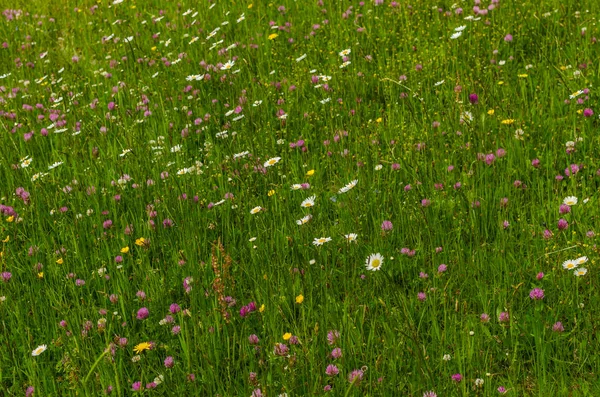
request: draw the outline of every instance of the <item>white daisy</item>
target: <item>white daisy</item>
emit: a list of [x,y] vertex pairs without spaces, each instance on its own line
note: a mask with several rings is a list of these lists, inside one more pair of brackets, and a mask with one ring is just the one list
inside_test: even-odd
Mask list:
[[234,65],[235,62],[231,60],[227,62],[219,69],[223,70],[227,70],[231,69]]
[[462,35],[462,31],[458,31],[456,32],[450,36],[450,39],[454,39],[453,40],[458,38]]
[[304,200],[301,204],[301,207],[306,208],[307,208],[311,207],[315,205],[315,202],[316,196],[313,195]]
[[358,180],[354,180],[352,181],[343,187],[338,191],[338,195],[339,194],[345,193],[353,188],[357,185]]
[[346,241],[349,242],[356,242],[357,238],[357,234],[355,233],[352,233],[345,235]]
[[269,167],[278,163],[281,159],[280,157],[276,157],[268,160],[264,163],[264,167]]
[[578,265],[578,263],[574,260],[568,260],[564,262],[563,263],[562,265],[564,269],[570,270],[575,269]]
[[291,190],[298,190],[302,188],[302,185],[300,184],[294,184],[291,186]]
[[578,201],[577,197],[573,196],[568,196],[563,200],[563,204],[570,206],[576,205],[578,202]]
[[250,212],[251,214],[255,214],[259,213],[262,209],[262,207],[258,206],[256,207],[254,207]]
[[315,238],[313,242],[314,245],[319,246],[320,246],[327,242],[331,241],[331,238],[329,237],[323,237],[319,238]]
[[32,351],[32,356],[38,356],[41,354],[47,349],[47,345],[41,345]]
[[465,29],[466,29],[467,26],[465,25],[461,25],[463,26],[460,26],[454,29],[457,32],[461,32]]
[[349,55],[351,53],[351,49],[346,49],[342,51],[339,54],[340,57],[343,57]]
[[372,254],[367,258],[366,263],[366,269],[372,271],[376,271],[380,270],[383,262],[384,258],[380,253],[375,253],[377,254]]
[[574,260],[574,261],[577,265],[581,265],[587,262],[588,260],[589,259],[585,256],[583,256]]
[[308,214],[299,220],[296,221],[297,225],[303,225],[307,223],[312,219],[312,215]]
[[585,268],[580,268],[574,271],[574,275],[578,277],[584,276],[587,272],[587,269]]

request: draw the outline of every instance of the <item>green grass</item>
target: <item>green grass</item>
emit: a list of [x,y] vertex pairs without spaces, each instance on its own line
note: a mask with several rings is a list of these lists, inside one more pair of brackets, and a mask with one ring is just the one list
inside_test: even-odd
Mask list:
[[[596,19],[600,5],[595,1],[501,2],[487,14],[473,19],[472,2],[382,2],[332,1],[226,2],[187,4],[170,1],[78,2],[16,1],[0,20],[0,73],[0,209],[1,269],[7,282],[0,281],[0,395],[21,396],[35,388],[35,396],[116,395],[303,396],[327,394],[343,396],[420,396],[431,389],[439,396],[494,396],[502,386],[512,396],[599,396],[597,239],[600,169],[596,86],[600,84]],[[588,273],[579,278],[561,266],[565,260],[586,256]],[[367,271],[364,263],[375,252],[385,257],[380,271]],[[568,214],[558,213],[566,196],[579,198]],[[535,287],[544,290],[544,299],[532,300],[529,294]],[[257,309],[244,317],[239,311],[252,301]],[[136,354],[135,345],[152,341],[152,348]],[[300,203],[314,194],[315,206],[303,209]],[[355,369],[363,369],[362,380],[348,381]],[[274,352],[280,342],[289,349],[282,357]],[[344,194],[338,191],[354,179],[358,184]],[[337,365],[339,375],[326,375],[329,364]],[[262,164],[276,156],[282,159],[266,169]],[[143,306],[150,311],[147,319],[136,318]],[[382,231],[383,220],[392,221],[393,230]],[[319,237],[332,238],[319,247],[312,242]],[[47,350],[35,357],[32,350],[46,344]],[[466,26],[458,38],[450,39],[458,26]],[[350,48],[347,65],[338,52]],[[328,333],[337,330],[340,337],[328,343]],[[159,376],[163,380],[153,389],[145,387]],[[295,222],[308,214],[313,217],[303,226]],[[559,230],[559,218],[568,221],[568,229]],[[356,242],[345,241],[348,233],[358,234]],[[342,357],[332,358],[332,349],[341,348]],[[203,80],[185,80],[188,76],[205,74]],[[303,139],[305,150],[289,146]],[[305,183],[310,188],[293,190],[292,185]],[[501,312],[510,314],[507,322],[498,321]],[[163,364],[168,356],[175,361],[170,369]],[[173,302],[183,310],[170,315]],[[564,170],[578,164],[578,173]],[[565,331],[552,330],[561,321]],[[220,68],[235,59],[232,69]]]

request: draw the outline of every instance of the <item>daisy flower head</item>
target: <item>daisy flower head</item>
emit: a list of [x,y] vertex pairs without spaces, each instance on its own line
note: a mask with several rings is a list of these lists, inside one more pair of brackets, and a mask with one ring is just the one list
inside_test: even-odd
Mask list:
[[309,214],[298,220],[295,222],[299,225],[303,225],[307,223],[312,219],[312,215]]
[[250,212],[253,215],[259,213],[263,208],[259,206],[252,208]]
[[380,253],[375,253],[377,254],[372,254],[367,258],[366,263],[366,269],[372,271],[376,271],[380,270],[383,262],[384,258]]
[[294,184],[291,186],[291,190],[298,190],[302,189],[302,185],[300,184]]
[[38,356],[44,352],[47,348],[47,345],[40,345],[32,351],[32,356]]
[[327,242],[330,242],[331,240],[331,238],[329,237],[322,237],[320,238],[315,238],[313,242],[314,245],[316,246],[320,246]]
[[339,52],[339,56],[342,57],[348,56],[351,52],[351,49],[346,49]]
[[316,204],[315,203],[316,196],[313,195],[304,200],[301,204],[301,207],[306,208],[312,207]]
[[234,65],[234,61],[231,60],[227,62],[221,67],[221,70],[227,70],[231,69]]
[[338,191],[338,194],[346,193],[347,192],[356,186],[358,182],[358,180],[353,180],[343,187]]
[[578,263],[574,260],[568,260],[564,262],[563,263],[562,265],[564,269],[569,270],[575,269],[578,265]]
[[580,268],[574,271],[574,275],[578,277],[584,276],[587,272],[587,269],[585,268]]
[[279,162],[282,159],[279,157],[275,157],[266,161],[263,165],[265,168],[268,167],[272,166]]
[[578,202],[578,201],[577,197],[573,196],[568,196],[563,200],[563,204],[570,206],[576,205]]
[[357,234],[355,233],[351,233],[346,235],[345,236],[346,241],[350,243],[352,242],[356,242],[357,238]]
[[585,255],[574,260],[577,265],[581,265],[587,262],[588,260],[588,259]]

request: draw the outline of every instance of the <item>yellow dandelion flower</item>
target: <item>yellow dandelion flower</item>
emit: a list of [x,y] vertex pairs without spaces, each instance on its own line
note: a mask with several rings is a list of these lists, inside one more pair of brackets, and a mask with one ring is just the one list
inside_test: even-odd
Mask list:
[[63,258],[59,258],[56,262],[57,264],[62,265],[64,262]]
[[13,222],[14,220],[14,216],[8,216],[10,217],[6,218],[7,222]]
[[151,47],[151,51],[156,51],[157,47],[156,46],[152,46],[154,47]]
[[495,112],[494,109],[489,109],[491,110],[488,110],[487,114],[490,115],[494,115]]
[[288,332],[289,333],[286,333],[283,335],[283,339],[287,341],[288,340],[292,337],[292,334]]
[[577,109],[577,114],[580,114],[580,116],[583,112],[582,108],[581,110],[580,108],[578,111]]
[[269,41],[270,40],[272,40],[278,37],[278,34],[274,33],[268,36]]
[[307,176],[311,176],[314,175],[315,171],[316,170],[313,169],[309,170],[306,174]]
[[134,347],[134,352],[136,352],[138,354],[146,350],[148,350],[151,348],[151,344],[147,342],[142,342]]
[[297,304],[299,304],[303,303],[304,299],[304,296],[301,294],[297,296],[295,300]]
[[381,123],[383,119],[380,117],[376,119],[377,124],[378,123]]
[[119,251],[124,254],[125,254],[129,252],[129,247],[127,246],[123,248]]
[[145,242],[145,239],[142,237],[141,237],[137,239],[136,240],[135,244],[139,246],[143,246]]

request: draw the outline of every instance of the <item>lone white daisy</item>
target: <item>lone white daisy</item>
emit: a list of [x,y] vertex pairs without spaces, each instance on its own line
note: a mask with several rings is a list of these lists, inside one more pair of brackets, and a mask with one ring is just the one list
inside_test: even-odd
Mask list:
[[268,160],[264,163],[264,167],[269,167],[274,165],[280,161],[282,159],[279,157],[275,157]]
[[301,204],[301,207],[306,208],[312,207],[316,204],[315,203],[316,196],[313,195],[304,200]]
[[32,356],[38,356],[41,354],[47,349],[47,345],[41,345],[32,351]]
[[314,245],[319,246],[320,246],[327,242],[331,241],[331,238],[329,237],[323,237],[319,238],[315,238],[313,242]]
[[568,260],[564,262],[563,263],[562,265],[564,269],[570,270],[575,269],[578,265],[578,263],[574,260]]
[[358,182],[358,180],[354,180],[352,181],[343,187],[338,191],[338,194],[346,193],[347,192],[356,186]]
[[366,263],[366,269],[370,271],[376,271],[380,270],[383,262],[384,258],[380,253],[375,253],[377,254],[372,254],[367,258]]
[[577,197],[573,196],[568,196],[570,197],[566,197],[563,201],[563,204],[570,206],[576,205],[578,202],[578,201]]
[[357,238],[357,234],[355,233],[352,233],[345,235],[346,241],[349,242],[356,242]]
[[262,209],[262,207],[258,206],[251,209],[250,213],[254,215],[255,214],[259,213]]
[[312,215],[309,214],[299,220],[298,220],[295,222],[299,225],[303,225],[307,223],[312,219]]
[[231,60],[227,62],[219,69],[223,70],[227,70],[231,69],[234,65],[234,61]]

